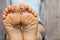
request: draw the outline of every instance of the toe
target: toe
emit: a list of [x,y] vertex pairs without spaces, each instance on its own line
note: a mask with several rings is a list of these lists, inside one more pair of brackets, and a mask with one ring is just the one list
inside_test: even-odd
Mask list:
[[12,5],[11,8],[12,6],[11,10],[12,8],[12,12],[18,12],[19,10],[18,6],[16,5]]
[[25,9],[24,4],[20,4],[19,6],[20,12],[21,13],[25,11]]
[[6,13],[9,13],[9,11],[7,7],[5,10]]
[[32,8],[29,7],[27,11],[30,13],[32,12]]
[[6,17],[4,14],[2,17],[3,20],[7,18]]
[[25,3],[24,8],[25,6],[25,11],[28,11],[29,5],[26,5]]
[[8,8],[6,8],[3,13],[3,14],[7,16],[7,15],[9,12]]
[[12,10],[12,6],[8,6],[7,8],[8,12],[11,12]]
[[36,17],[37,17],[37,13],[31,8],[27,8],[29,9],[28,12],[35,16]]
[[35,11],[33,15],[36,17],[38,16],[36,12]]
[[7,14],[5,10],[3,13],[3,15],[7,16],[8,12]]

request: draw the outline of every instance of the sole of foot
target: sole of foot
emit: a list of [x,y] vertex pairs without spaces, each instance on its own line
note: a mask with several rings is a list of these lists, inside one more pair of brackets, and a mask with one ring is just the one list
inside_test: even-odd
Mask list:
[[16,5],[12,5],[8,7],[4,10],[2,17],[2,20],[5,30],[7,34],[5,34],[9,36],[8,37],[7,39],[12,40],[22,40],[22,33],[20,29],[20,16],[19,9]]

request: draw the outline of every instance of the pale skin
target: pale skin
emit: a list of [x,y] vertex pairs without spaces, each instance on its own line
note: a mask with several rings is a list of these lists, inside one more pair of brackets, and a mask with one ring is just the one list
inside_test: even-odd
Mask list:
[[37,14],[34,10],[27,5],[23,4],[18,5],[20,6],[12,5],[6,8],[3,14],[2,19],[3,24],[6,32],[8,36],[6,40],[37,40],[35,39],[39,40],[37,39],[41,40],[42,40],[42,39],[44,35],[44,30],[43,26],[38,23]]

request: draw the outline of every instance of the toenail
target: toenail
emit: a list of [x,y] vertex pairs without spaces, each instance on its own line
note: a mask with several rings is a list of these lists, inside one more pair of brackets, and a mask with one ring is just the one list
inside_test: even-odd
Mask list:
[[32,9],[30,8],[29,7],[28,12],[31,13]]
[[8,10],[11,11],[12,10],[11,6],[8,6]]

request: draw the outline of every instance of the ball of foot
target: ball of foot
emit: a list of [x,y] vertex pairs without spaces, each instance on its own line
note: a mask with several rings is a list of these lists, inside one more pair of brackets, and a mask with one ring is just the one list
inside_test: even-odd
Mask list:
[[2,19],[4,25],[10,24],[14,25],[14,26],[19,24],[20,22],[20,13],[18,11],[18,7],[15,5],[11,5],[13,6],[8,6],[10,7],[6,8],[3,14]]

